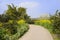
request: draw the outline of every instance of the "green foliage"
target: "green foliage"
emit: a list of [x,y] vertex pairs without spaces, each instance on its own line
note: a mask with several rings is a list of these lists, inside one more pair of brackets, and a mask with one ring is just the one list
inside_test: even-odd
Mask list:
[[57,11],[59,10],[57,10],[55,15],[51,16],[51,19],[54,20],[53,23],[53,32],[56,33],[60,34],[60,12]]
[[26,13],[26,9],[22,7],[16,8],[16,7],[12,5],[13,6],[9,5],[8,6],[8,11],[7,9],[6,14],[9,20],[17,20],[22,19],[26,21],[28,24],[30,22],[30,18]]
[[12,4],[13,5],[8,5],[8,9],[6,10],[5,14],[0,15],[0,22],[8,22],[8,20],[18,20],[22,19],[26,21],[26,23],[30,23],[31,19],[30,20],[30,16],[28,16],[26,12],[26,8],[21,7],[17,8]]
[[60,13],[58,9],[55,14],[50,16],[50,20],[51,19],[54,21],[52,22],[53,30],[52,31],[54,35],[53,36],[54,40],[60,40]]
[[8,9],[7,9],[5,14],[0,15],[0,40],[18,40],[18,38],[22,36],[26,31],[28,31],[29,28],[27,24],[26,25],[26,21],[28,24],[27,20],[28,22],[27,17],[30,21],[30,17],[26,14],[26,9],[21,7],[17,8],[12,4],[12,6],[10,5],[8,5]]
[[52,32],[52,25],[51,20],[43,19],[45,20],[41,19],[39,20],[35,20],[34,24],[35,23],[37,25],[38,25],[42,26],[46,28],[51,32]]
[[16,27],[17,24],[14,20],[12,23],[8,22],[9,23],[4,23],[3,27],[6,29],[7,29],[8,33],[10,33],[12,35],[16,33],[17,33],[17,25]]
[[[8,25],[6,24],[4,25],[5,26],[0,28],[0,40],[18,40],[18,38],[20,38],[29,28],[27,24],[17,24],[17,25],[16,24],[15,25],[13,24],[13,25],[8,24]],[[6,26],[8,26],[7,28]],[[10,25],[10,26],[9,26]],[[12,27],[11,27],[12,26]]]

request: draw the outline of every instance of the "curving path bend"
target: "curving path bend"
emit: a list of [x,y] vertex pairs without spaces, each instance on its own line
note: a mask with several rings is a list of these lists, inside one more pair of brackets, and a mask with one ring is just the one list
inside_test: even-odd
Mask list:
[[26,34],[23,35],[25,36],[23,36],[18,40],[53,40],[53,39],[49,31],[48,30],[41,26],[33,25],[29,25],[30,28]]

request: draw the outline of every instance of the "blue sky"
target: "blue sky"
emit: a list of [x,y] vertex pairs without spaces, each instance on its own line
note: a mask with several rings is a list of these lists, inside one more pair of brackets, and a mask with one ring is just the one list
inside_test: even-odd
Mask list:
[[0,14],[4,13],[5,10],[7,10],[7,5],[12,3],[16,6],[18,7],[22,6],[20,7],[25,7],[27,10],[27,14],[30,16],[34,18],[38,17],[42,15],[50,14],[54,14],[57,9],[60,10],[60,0],[0,0]]

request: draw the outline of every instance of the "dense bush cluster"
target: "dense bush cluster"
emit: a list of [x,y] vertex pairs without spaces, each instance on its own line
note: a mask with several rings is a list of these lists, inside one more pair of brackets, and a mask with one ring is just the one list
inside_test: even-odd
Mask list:
[[55,21],[52,22],[53,26],[53,32],[56,33],[60,34],[60,12],[57,11],[59,10],[57,10],[55,15],[51,16],[50,18]]
[[24,24],[10,24],[6,23],[8,24],[4,24],[4,26],[0,27],[0,40],[18,40],[18,38],[22,36],[29,28],[27,24],[23,23]]
[[37,21],[37,18],[34,22],[35,24],[43,26],[49,30],[53,33],[57,34],[55,33],[60,34],[60,11],[59,13],[58,9],[54,15],[50,15],[49,19],[38,19]]
[[[27,20],[28,22],[27,18],[30,19],[28,15],[26,13],[26,9],[21,7],[17,9],[12,3],[12,7],[11,5],[8,5],[8,9],[4,14],[0,15],[0,40],[18,40],[18,38],[22,36],[29,28],[27,24],[28,23]],[[27,22],[27,23],[26,24],[26,22]]]
[[46,28],[51,32],[52,30],[52,22],[50,22],[54,20],[45,19],[41,19],[39,20],[35,20],[34,24],[35,23],[37,25],[38,25],[42,26]]

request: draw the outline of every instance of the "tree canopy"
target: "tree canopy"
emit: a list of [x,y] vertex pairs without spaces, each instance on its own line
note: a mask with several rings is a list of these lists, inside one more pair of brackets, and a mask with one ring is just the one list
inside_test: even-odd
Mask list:
[[30,19],[30,16],[28,16],[27,12],[26,14],[26,8],[20,7],[19,8],[15,7],[12,3],[12,5],[8,5],[8,8],[4,14],[0,15],[0,22],[8,22],[8,20],[18,20],[22,19],[26,21],[27,22],[28,22],[32,19]]

